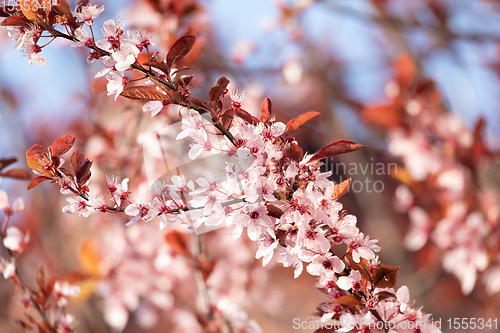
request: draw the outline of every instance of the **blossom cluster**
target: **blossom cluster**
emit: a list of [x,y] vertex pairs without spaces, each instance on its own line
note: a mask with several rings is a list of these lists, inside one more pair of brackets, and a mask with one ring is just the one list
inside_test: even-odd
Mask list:
[[[138,260],[127,260],[117,265],[117,257],[101,262],[103,279],[99,292],[108,304],[105,316],[111,326],[120,329],[126,324],[130,310],[142,312],[147,319],[152,316],[149,306],[164,309],[175,306],[168,295],[176,293],[170,286],[183,276],[166,273],[165,267],[180,259],[172,253],[181,253],[191,260],[201,273],[209,275],[210,269],[202,267],[206,263],[175,236],[175,246],[166,247],[162,257],[157,250],[164,244],[146,243],[136,222],[158,219],[161,230],[175,222],[183,223],[198,233],[218,228],[229,228],[236,239],[244,233],[259,246],[254,258],[261,259],[264,267],[275,257],[284,267],[294,267],[294,276],[298,277],[304,271],[318,278],[318,287],[327,297],[317,313],[323,320],[347,318],[359,320],[366,317],[382,323],[424,322],[430,318],[411,306],[407,287],[394,290],[398,268],[380,263],[375,253],[381,251],[377,241],[358,230],[356,216],[346,213],[338,199],[347,191],[349,181],[337,185],[330,180],[331,172],[321,172],[321,159],[365,147],[349,141],[340,140],[323,147],[313,154],[304,154],[292,134],[319,113],[309,112],[292,120],[286,124],[276,121],[269,98],[262,103],[259,119],[241,108],[245,95],[227,89],[228,80],[221,77],[209,92],[210,102],[204,102],[190,96],[191,75],[178,75],[188,68],[178,66],[194,44],[195,36],[183,36],[173,44],[164,61],[159,62],[156,55],[149,56],[150,40],[142,33],[132,35],[124,33],[122,24],[112,20],[105,21],[103,28],[104,39],[95,40],[92,23],[104,8],[93,5],[83,6],[70,13],[60,0],[61,6],[54,6],[58,20],[36,13],[37,20],[25,16],[21,28],[17,21],[7,25],[9,30],[20,29],[18,35],[10,34],[17,42],[27,40],[35,45],[39,41],[26,32],[36,26],[54,36],[71,40],[74,46],[91,48],[88,62],[100,58],[107,67],[96,76],[107,76],[107,94],[148,101],[143,109],[155,116],[166,104],[176,104],[187,110],[182,116],[182,130],[176,137],[181,140],[189,137],[192,141],[188,155],[192,161],[204,156],[222,156],[216,172],[204,172],[203,176],[192,180],[181,174],[169,174],[156,183],[153,198],[131,199],[128,186],[129,179],[118,180],[115,176],[107,176],[107,190],[110,200],[90,190],[91,167],[93,162],[78,151],[71,153],[69,170],[61,157],[73,147],[75,138],[69,135],[58,138],[48,149],[36,144],[26,152],[28,164],[37,175],[27,188],[32,188],[44,181],[51,180],[59,185],[63,194],[72,194],[62,211],[88,217],[92,209],[104,213],[124,213],[129,216],[126,242],[116,251]],[[230,321],[239,332],[259,332],[256,324],[245,316],[234,311],[222,297],[216,305],[207,302],[208,320]],[[128,86],[132,80],[124,74],[133,70],[141,71],[143,80],[149,80],[145,86]],[[147,50],[149,62],[140,63],[138,57],[143,50]],[[229,94],[232,106],[224,109],[224,99]],[[65,27],[67,34],[53,29],[56,24]],[[134,288],[124,288],[137,280],[142,281]],[[423,331],[438,332],[437,328],[430,325]],[[406,332],[405,327],[395,327],[395,331]],[[38,56],[39,51],[30,55],[30,61]],[[144,327],[155,320],[143,320]],[[343,332],[352,329],[344,326]],[[132,273],[139,275],[133,280]]]
[[[3,210],[7,218],[0,234],[3,246],[7,251],[9,258],[0,257],[0,273],[4,279],[12,281],[15,287],[15,296],[18,302],[26,312],[26,319],[19,321],[20,325],[27,331],[40,331],[49,330],[59,333],[69,333],[74,331],[74,316],[66,312],[66,308],[68,304],[68,297],[74,297],[79,295],[79,288],[66,281],[58,279],[52,279],[46,282],[43,266],[38,270],[37,279],[38,290],[30,288],[23,280],[19,274],[17,264],[17,260],[28,247],[30,236],[29,232],[23,232],[17,227],[8,225],[9,217],[24,210],[24,204],[22,198],[17,198],[13,203],[9,203],[8,196],[4,191],[0,191],[0,210]],[[34,316],[28,314],[28,310],[35,310],[42,318],[37,320]]]
[[[484,182],[481,175],[493,165],[495,154],[482,137],[485,125],[484,119],[480,119],[473,130],[469,129],[457,115],[449,112],[442,107],[442,99],[429,80],[418,83],[417,77],[409,77],[404,80],[400,78],[389,82],[386,87],[388,102],[385,110],[399,114],[396,121],[378,122],[388,129],[388,153],[400,159],[402,165],[399,169],[404,176],[397,177],[401,183],[397,188],[395,194],[397,207],[400,211],[407,212],[410,220],[410,227],[405,239],[405,246],[412,251],[418,251],[427,244],[431,243],[438,247],[444,269],[452,274],[460,281],[462,292],[466,295],[472,292],[480,275],[489,295],[500,291],[499,240],[498,236],[499,218],[497,206],[498,192],[491,185]],[[365,111],[365,117],[372,121],[374,109]],[[418,88],[418,94],[414,89],[415,84]],[[408,66],[414,66],[410,59]]]

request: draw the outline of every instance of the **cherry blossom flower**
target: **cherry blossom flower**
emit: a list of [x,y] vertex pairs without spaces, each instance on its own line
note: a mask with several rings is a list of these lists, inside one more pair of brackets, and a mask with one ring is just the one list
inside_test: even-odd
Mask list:
[[107,96],[115,94],[115,100],[116,100],[123,90],[125,85],[129,82],[129,79],[125,76],[114,72],[110,72],[105,76],[108,80],[107,88],[108,94],[107,92]]
[[263,205],[255,204],[249,204],[244,206],[240,214],[239,214],[233,218],[232,222],[235,226],[233,235],[237,239],[241,234],[244,226],[246,227],[248,236],[253,242],[259,239],[260,235],[268,230],[273,227],[272,222],[268,214],[267,208]]
[[16,274],[16,263],[13,257],[10,261],[8,261],[2,257],[0,257],[0,273],[3,275],[4,279],[8,279],[13,278]]
[[350,276],[342,276],[338,278],[337,282],[337,286],[342,289],[345,290],[349,290],[352,288],[353,291],[358,291],[358,292],[362,290],[362,282],[363,280],[361,275],[359,271],[355,270],[352,270],[349,275]]
[[231,103],[231,107],[236,110],[241,108],[241,105],[243,101],[244,101],[246,97],[246,93],[244,92],[240,92],[236,90],[232,89],[229,89],[229,95],[232,101]]
[[431,220],[427,213],[420,207],[414,207],[409,210],[409,215],[411,223],[410,229],[405,237],[405,240],[404,240],[406,248],[412,251],[416,251],[423,247],[427,241],[430,230],[431,224]]
[[23,234],[18,228],[13,226],[9,226],[6,231],[6,237],[2,240],[5,247],[20,254],[26,249],[30,237],[29,232]]
[[126,214],[130,216],[134,216],[135,217],[125,224],[128,226],[134,224],[142,218],[145,222],[149,222],[152,218],[156,217],[155,211],[151,209],[151,202],[145,203],[146,202],[142,202],[138,204],[130,204],[125,210],[125,214]]
[[360,233],[355,236],[344,240],[344,243],[346,243],[352,251],[353,260],[357,263],[359,263],[361,257],[369,260],[375,257],[374,251],[376,252],[380,251],[380,246],[375,244],[379,240],[370,240],[368,236],[366,236],[362,233]]
[[112,58],[116,61],[115,66],[116,70],[123,72],[129,69],[131,65],[135,63],[140,52],[138,48],[134,45],[130,44],[124,44],[120,50],[112,53]]
[[255,258],[258,259],[263,257],[262,265],[265,266],[269,263],[273,256],[275,248],[279,245],[273,232],[269,230],[268,232],[262,233],[258,241],[259,246],[256,253]]
[[278,262],[282,263],[284,267],[288,267],[293,266],[295,267],[294,274],[294,278],[295,278],[299,277],[303,270],[303,265],[302,261],[299,257],[298,251],[297,248],[288,246],[287,248],[281,249],[278,260]]
[[329,275],[342,272],[345,267],[345,263],[336,256],[334,256],[329,252],[322,255],[316,253],[312,259],[311,263],[308,264],[307,268],[307,272],[312,275],[321,276],[325,275]]
[[107,183],[107,187],[108,191],[112,194],[115,202],[117,206],[121,205],[122,201],[128,201],[129,199],[128,185],[129,179],[127,178],[123,179],[121,183],[118,183],[118,181],[117,177],[112,176],[108,175],[109,176],[106,176]]
[[80,197],[69,197],[65,199],[69,202],[69,205],[63,207],[62,210],[64,213],[73,214],[77,211],[79,215],[84,217],[88,217],[90,213],[90,210],[88,209],[88,205],[86,200]]
[[10,202],[9,198],[6,192],[2,190],[0,190],[0,211],[3,210],[6,216],[11,216],[15,214],[16,213],[23,211],[25,207],[23,199],[20,197],[16,198],[13,202]]
[[105,39],[96,41],[97,46],[102,49],[111,51],[116,50],[120,50],[121,44],[121,40],[123,33],[122,26],[114,20],[110,19],[103,23],[103,32]]
[[142,110],[145,112],[151,112],[151,117],[153,117],[159,113],[164,107],[170,104],[170,102],[166,101],[149,101],[143,106]]
[[82,21],[87,25],[90,26],[93,24],[93,20],[98,17],[100,13],[101,13],[105,10],[104,6],[98,7],[98,5],[86,5],[88,6],[84,6],[80,7],[80,11],[72,12],[75,17]]

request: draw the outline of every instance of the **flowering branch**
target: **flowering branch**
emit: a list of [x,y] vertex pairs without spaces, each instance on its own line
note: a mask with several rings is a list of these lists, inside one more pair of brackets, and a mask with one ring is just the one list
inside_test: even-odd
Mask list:
[[[356,217],[346,213],[338,200],[348,189],[350,182],[335,184],[328,179],[332,172],[320,172],[322,159],[361,149],[365,146],[344,139],[324,146],[313,154],[304,154],[292,133],[320,114],[311,111],[286,123],[276,122],[270,98],[263,101],[258,118],[241,108],[244,96],[228,89],[229,80],[221,77],[208,93],[210,100],[205,102],[190,96],[191,75],[178,75],[187,67],[176,67],[194,45],[196,37],[189,35],[181,37],[171,47],[164,61],[158,63],[156,54],[149,57],[149,41],[143,34],[125,38],[121,25],[112,20],[104,22],[105,39],[95,41],[82,27],[85,23],[90,28],[93,19],[104,9],[85,5],[75,12],[66,11],[67,1],[60,1],[61,6],[52,11],[63,17],[56,21],[48,14],[37,13],[31,18],[17,12],[1,24],[10,30],[11,36],[27,50],[35,50],[29,56],[42,63],[36,44],[41,33],[46,30],[54,37],[61,37],[73,41],[75,46],[86,46],[92,50],[88,60],[101,59],[107,68],[97,74],[108,78],[108,94],[147,102],[143,109],[156,114],[166,105],[175,104],[189,109],[182,117],[182,130],[177,136],[178,140],[189,137],[193,140],[188,156],[194,161],[203,153],[222,157],[218,174],[207,171],[193,182],[180,173],[158,182],[158,191],[152,200],[133,203],[128,196],[127,178],[120,184],[115,177],[108,177],[108,189],[116,206],[109,207],[102,196],[91,196],[87,185],[90,178],[92,161],[76,150],[71,157],[71,171],[64,168],[61,156],[72,148],[75,138],[68,135],[57,139],[47,150],[36,144],[26,152],[28,164],[38,175],[27,188],[31,188],[46,180],[57,182],[63,193],[78,195],[62,211],[88,216],[90,207],[102,212],[122,212],[133,217],[126,225],[161,217],[160,228],[165,228],[168,223],[178,221],[190,224],[190,228],[202,233],[205,228],[230,228],[235,238],[240,237],[245,228],[249,239],[259,244],[255,258],[263,258],[263,266],[267,265],[275,254],[285,267],[294,266],[294,276],[298,277],[304,270],[319,279],[318,287],[328,297],[316,313],[324,323],[333,319],[339,331],[364,331],[376,322],[378,331],[405,331],[405,325],[412,323],[425,332],[440,331],[429,323],[429,316],[411,307],[408,288],[404,287],[394,290],[399,267],[379,263],[376,253],[381,250],[379,244],[358,230]],[[124,73],[132,69],[140,71],[156,85],[127,86],[131,80]],[[147,50],[150,61],[140,65],[138,58],[141,50]],[[211,140],[209,133],[216,133],[215,128],[225,136],[218,141]],[[224,97],[228,93],[232,99],[231,107],[224,109]],[[54,24],[63,25],[69,33],[55,32]],[[196,248],[192,255],[198,265],[202,261]],[[208,303],[208,321],[216,314]],[[204,284],[200,282],[201,294],[205,293]],[[41,20],[44,24],[33,24]]]

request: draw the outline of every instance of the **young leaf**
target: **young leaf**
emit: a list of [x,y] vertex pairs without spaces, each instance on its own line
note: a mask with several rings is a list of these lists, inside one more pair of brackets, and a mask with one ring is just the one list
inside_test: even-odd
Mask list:
[[81,164],[78,169],[76,173],[76,177],[79,184],[83,184],[89,179],[91,175],[90,168],[92,164],[92,161],[85,159]]
[[52,156],[56,156],[58,157],[70,150],[72,146],[73,146],[75,141],[75,137],[70,135],[66,135],[58,138],[55,140],[52,146],[48,146],[52,154]]
[[52,178],[43,176],[39,176],[35,178],[30,182],[30,183],[27,188],[29,190],[33,188],[42,182],[48,180],[52,180]]
[[242,109],[237,109],[235,113],[236,113],[236,115],[248,123],[251,124],[255,125],[259,123],[259,120],[251,115],[246,111]]
[[3,172],[1,172],[0,175],[1,177],[5,177],[12,178],[20,180],[27,180],[32,179],[32,173],[31,173],[27,170],[20,168],[16,168]]
[[337,155],[354,151],[366,147],[366,145],[357,144],[353,142],[345,140],[340,140],[335,142],[334,142],[325,146],[321,148],[313,155],[309,161],[319,160],[323,158]]
[[178,39],[173,45],[169,51],[167,55],[166,62],[167,67],[170,68],[178,61],[185,57],[189,52],[192,48],[194,44],[196,39],[194,35],[187,35]]
[[164,63],[162,63],[154,61],[150,61],[142,64],[153,67],[154,67],[160,70],[168,77],[170,77],[169,71],[169,67]]
[[51,163],[52,162],[48,159],[48,155],[45,151],[41,145],[35,144],[31,148],[27,150],[26,154],[27,164],[30,168],[48,177],[52,177],[55,175],[51,171],[44,169],[43,165],[47,163]]
[[10,16],[3,20],[0,24],[2,26],[13,26],[24,27],[29,26],[30,22],[25,16]]
[[8,158],[0,159],[0,171],[12,164],[18,161],[16,157],[10,157],[12,158]]
[[85,156],[79,151],[75,151],[72,155],[70,161],[71,166],[73,170],[75,173],[76,174],[80,165],[82,164],[85,159]]
[[137,86],[135,87],[128,87],[124,89],[120,96],[122,96],[129,99],[136,100],[153,101],[158,100],[170,100],[169,96],[156,89],[154,86]]
[[271,116],[272,112],[272,103],[270,98],[265,98],[261,104],[260,109],[260,121],[263,122],[268,122]]
[[309,111],[289,121],[286,126],[285,131],[285,132],[290,133],[291,133],[297,130],[309,121],[320,114],[319,112],[311,111]]
[[220,77],[217,81],[217,83],[210,88],[209,95],[210,101],[217,101],[226,89],[230,81],[225,77]]
[[298,146],[299,145],[294,142],[290,142],[285,145],[285,146],[283,150],[283,156],[290,158],[296,161],[298,161],[302,160],[303,156],[303,152],[302,148]]
[[186,236],[178,231],[174,230],[172,230],[165,235],[165,240],[166,242],[174,253],[177,254],[181,255],[185,255],[189,254]]
[[345,194],[349,188],[349,187],[351,183],[351,178],[348,178],[348,179],[339,184],[337,184],[334,186],[334,190],[332,194],[332,199],[335,200],[339,198]]
[[355,296],[351,295],[345,295],[341,296],[330,302],[332,303],[330,304],[352,305],[358,305],[362,304],[360,302]]
[[393,266],[385,264],[378,264],[372,278],[373,284],[374,287],[387,288],[391,288],[396,284],[397,274],[400,266]]
[[39,289],[39,290],[43,292],[45,288],[45,274],[43,265],[41,265],[38,270],[37,272],[36,279],[37,285]]
[[84,271],[92,276],[98,277],[102,275],[100,266],[102,262],[102,257],[93,239],[87,238],[83,240],[83,241],[78,251],[78,260],[80,264]]

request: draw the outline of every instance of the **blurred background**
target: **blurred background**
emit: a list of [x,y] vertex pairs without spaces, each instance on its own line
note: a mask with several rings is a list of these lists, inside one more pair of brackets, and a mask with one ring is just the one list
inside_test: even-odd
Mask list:
[[[311,153],[332,141],[344,139],[368,145],[366,149],[325,161],[325,170],[333,171],[332,180],[338,182],[352,177],[353,187],[341,200],[346,211],[357,216],[360,230],[379,241],[381,262],[401,267],[397,286],[408,285],[412,299],[436,320],[442,319],[443,332],[452,332],[444,324],[450,318],[497,318],[500,308],[498,153],[500,146],[499,116],[500,94],[500,1],[478,0],[324,0],[276,0],[232,1],[175,0],[99,1],[106,9],[94,23],[95,28],[110,18],[122,20],[126,29],[147,31],[162,58],[178,36],[195,33],[198,43],[186,61],[195,75],[194,97],[207,100],[210,87],[222,75],[231,81],[230,87],[247,92],[242,108],[257,115],[261,101],[270,96],[277,119],[284,122],[312,109],[322,114],[294,134],[303,149]],[[131,178],[129,190],[138,196],[145,191],[140,137],[150,128],[176,123],[177,108],[168,107],[154,119],[142,111],[142,103],[106,96],[106,80],[93,77],[104,66],[99,62],[86,64],[87,51],[57,40],[42,50],[47,66],[30,65],[4,31],[0,31],[0,157],[18,156],[18,167],[25,166],[25,151],[35,143],[48,147],[59,135],[76,135],[76,147],[93,160],[93,186],[105,190],[105,174]],[[28,281],[42,262],[50,274],[72,279],[81,285],[84,295],[73,304],[79,332],[107,332],[113,329],[128,332],[161,332],[174,314],[182,316],[182,306],[162,308],[145,299],[150,287],[134,291],[136,301],[121,307],[127,315],[120,320],[102,308],[115,306],[102,301],[114,286],[129,285],[109,271],[119,271],[122,259],[108,258],[114,249],[122,258],[133,251],[139,266],[159,253],[138,248],[137,242],[158,229],[156,222],[136,228],[142,231],[120,230],[127,217],[93,214],[89,219],[60,213],[66,202],[55,186],[45,183],[27,193],[25,183],[2,178],[0,186],[11,198],[23,197],[27,210],[12,217],[10,223],[31,232],[31,243],[20,261]],[[324,297],[314,287],[315,279],[305,274],[295,281],[292,270],[281,267],[275,259],[263,270],[253,259],[253,245],[241,240],[242,258],[223,258],[215,235],[206,236],[207,256],[229,261],[235,268],[234,274],[224,275],[245,299],[240,304],[265,332],[291,332],[294,317],[305,321]],[[0,331],[13,332],[18,329],[12,319],[23,315],[19,305],[12,301],[10,282],[1,280]],[[154,277],[136,276],[134,282],[149,285]],[[480,222],[473,224],[469,218],[473,212],[481,214]],[[73,9],[77,1],[68,1]],[[178,297],[169,289],[165,293]]]

